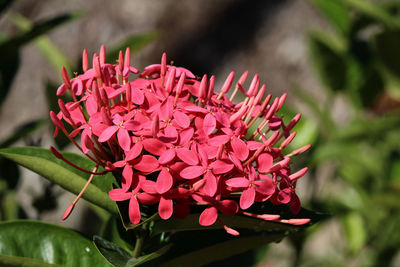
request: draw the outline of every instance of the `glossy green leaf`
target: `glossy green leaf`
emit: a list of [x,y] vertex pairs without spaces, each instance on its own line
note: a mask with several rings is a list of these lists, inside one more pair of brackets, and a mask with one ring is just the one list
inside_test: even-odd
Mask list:
[[137,258],[133,258],[128,252],[121,248],[116,244],[108,241],[98,236],[94,236],[93,241],[95,245],[103,256],[112,264],[117,267],[128,267],[139,266],[144,263],[148,263],[153,260],[163,255],[172,245],[167,245],[156,251],[146,255]]
[[333,0],[335,1],[327,0],[309,0],[320,12],[324,14],[326,19],[330,21],[330,22],[340,33],[344,34],[348,33],[351,21],[350,19],[349,12],[348,8],[339,1]]
[[341,91],[346,89],[347,78],[346,67],[346,61],[344,56],[338,47],[334,45],[334,41],[329,37],[321,33],[312,33],[309,37],[310,54],[315,70],[319,76],[320,80],[324,84],[326,88],[332,91]]
[[0,266],[5,267],[61,267],[61,265],[52,264],[46,263],[42,261],[36,260],[31,258],[21,257],[14,256],[0,255]]
[[63,265],[67,267],[84,266],[92,267],[93,266],[110,266],[97,251],[92,242],[75,231],[59,226],[41,222],[19,220],[21,221],[11,221],[0,223],[0,254],[11,256],[25,257],[35,259],[46,263]]
[[175,258],[171,260],[161,264],[160,266],[166,267],[171,266],[175,267],[180,266],[187,266],[187,263],[190,262],[190,266],[203,266],[207,264],[233,256],[261,246],[271,242],[275,242],[280,240],[284,236],[281,234],[270,234],[268,235],[260,235],[241,237],[240,236],[235,238],[233,237],[227,241],[218,243]]
[[[17,147],[15,148],[10,148],[0,149],[0,155],[17,163],[39,174],[49,180],[59,185],[65,189],[73,193],[78,194],[85,184],[89,176],[72,167],[61,160],[56,158],[48,149],[33,147]],[[115,182],[115,178],[110,174],[95,177],[83,195],[83,198],[96,205],[112,213],[117,214],[117,208],[115,202],[108,197],[108,191],[112,189],[112,183]],[[92,170],[95,164],[89,160],[73,153],[63,153],[64,157],[85,169]]]
[[104,239],[99,236],[94,236],[93,238],[93,242],[99,251],[108,262],[110,262],[113,266],[120,267],[124,267],[131,257],[131,255],[126,251],[114,243],[108,241]]

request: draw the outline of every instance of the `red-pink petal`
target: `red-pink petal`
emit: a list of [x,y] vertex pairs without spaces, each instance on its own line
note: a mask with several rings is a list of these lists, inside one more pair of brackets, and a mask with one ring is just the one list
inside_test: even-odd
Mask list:
[[299,219],[290,219],[286,221],[288,224],[295,225],[303,225],[308,223],[312,220],[307,218],[306,218],[303,218]]
[[197,165],[199,161],[198,162],[198,157],[196,153],[191,150],[190,150],[187,148],[180,148],[176,150],[177,155],[181,160],[189,165]]
[[290,209],[294,214],[298,214],[300,212],[301,206],[300,200],[296,194],[292,194],[290,205]]
[[167,149],[159,158],[158,160],[160,164],[166,164],[175,158],[176,152],[175,154],[175,149]]
[[125,160],[128,161],[135,159],[135,158],[141,154],[143,147],[142,142],[138,142],[133,145],[133,146],[127,153],[126,151],[126,156]]
[[140,171],[145,172],[152,172],[156,170],[158,168],[159,164],[157,160],[154,156],[148,155],[143,155],[136,164],[133,165],[134,168]]
[[245,189],[242,194],[240,198],[240,206],[243,210],[248,208],[253,204],[255,199],[255,195],[256,191],[255,191],[254,187],[250,187],[246,189]]
[[180,111],[175,111],[174,113],[174,117],[178,125],[184,129],[188,128],[190,125],[190,120],[188,116],[184,113]]
[[231,145],[233,150],[235,154],[239,159],[243,161],[246,160],[249,154],[249,149],[248,149],[246,144],[240,139],[235,136],[234,136],[231,141]]
[[278,192],[277,200],[279,201],[279,203],[285,204],[289,203],[289,202],[291,198],[291,192],[290,188],[286,188]]
[[131,144],[131,139],[127,130],[123,128],[120,128],[117,133],[118,142],[123,150],[125,151],[129,151]]
[[218,210],[214,207],[208,207],[202,212],[199,218],[199,221],[200,225],[205,226],[209,226],[215,223],[216,220],[218,216]]
[[214,116],[212,114],[208,113],[205,117],[203,123],[203,129],[206,134],[209,135],[215,130],[216,126],[216,120]]
[[255,181],[256,191],[264,195],[272,195],[275,191],[275,186],[271,178],[267,175],[260,175],[261,180]]
[[209,145],[215,146],[219,146],[219,145],[227,143],[230,139],[230,136],[226,135],[219,135],[214,137],[213,137],[208,141]]
[[143,92],[139,89],[131,86],[131,98],[132,102],[138,105],[140,105],[144,103],[144,96]]
[[159,156],[163,154],[163,153],[166,149],[165,144],[160,141],[157,139],[147,139],[143,140],[143,145],[146,150],[152,154]]
[[131,198],[132,194],[131,192],[126,192],[126,190],[118,188],[112,190],[108,193],[110,198],[114,201],[122,201],[127,200]]
[[158,208],[158,211],[161,218],[165,220],[169,219],[172,215],[173,211],[173,200],[171,199],[167,199],[161,196]]
[[162,194],[168,191],[172,187],[173,183],[173,178],[167,168],[162,168],[162,169],[159,174],[156,183],[156,188],[158,193],[161,194]]
[[137,224],[140,222],[141,216],[140,211],[139,204],[137,200],[134,196],[132,196],[129,203],[129,217],[132,224]]
[[180,172],[180,176],[183,178],[187,179],[191,179],[196,178],[202,175],[205,169],[204,167],[200,166],[191,166],[187,167]]
[[121,179],[122,188],[127,190],[127,189],[131,187],[132,183],[133,172],[132,167],[128,164],[126,164],[123,170],[122,175],[122,181]]
[[226,181],[226,185],[233,187],[243,187],[247,188],[250,184],[250,181],[247,179],[243,177],[236,177],[238,178],[233,178]]
[[228,215],[232,215],[237,213],[239,209],[239,208],[237,204],[234,200],[222,200],[221,202],[220,200],[218,207],[221,212]]
[[101,134],[98,139],[99,142],[105,142],[109,140],[114,134],[118,129],[118,127],[116,126],[111,126],[107,128],[101,133]]
[[212,172],[208,171],[204,174],[205,183],[202,189],[208,196],[214,196],[217,190],[217,182],[216,178],[213,174]]
[[266,172],[272,167],[273,163],[273,156],[267,153],[263,153],[258,156],[257,161],[258,171],[261,172]]
[[214,174],[221,174],[226,173],[232,170],[234,166],[234,165],[222,160],[216,160],[210,164],[210,166],[212,169]]
[[149,180],[144,180],[140,182],[140,186],[146,193],[153,194],[157,194],[157,186],[156,182]]

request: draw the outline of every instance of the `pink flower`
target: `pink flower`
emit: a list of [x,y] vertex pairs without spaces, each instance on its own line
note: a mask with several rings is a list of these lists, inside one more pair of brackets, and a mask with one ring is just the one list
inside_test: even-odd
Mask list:
[[[66,103],[59,101],[60,111],[57,115],[51,111],[51,117],[56,126],[91,160],[116,174],[120,187],[110,191],[108,196],[115,201],[129,201],[128,215],[132,223],[137,224],[141,219],[140,210],[143,205],[158,205],[159,216],[165,220],[174,215],[182,219],[190,213],[190,205],[206,205],[199,218],[199,224],[206,226],[219,222],[228,233],[236,235],[237,231],[226,226],[218,217],[218,213],[246,215],[266,220],[279,220],[279,215],[267,214],[253,214],[246,211],[255,202],[270,201],[277,205],[284,204],[289,206],[294,214],[300,211],[300,201],[295,192],[297,181],[306,173],[307,167],[293,173],[289,165],[292,157],[306,151],[310,145],[291,152],[285,151],[297,133],[292,131],[302,114],[297,115],[286,125],[278,113],[286,98],[286,94],[272,100],[272,95],[265,95],[266,85],[261,85],[257,73],[253,78],[247,91],[242,87],[248,75],[247,70],[235,84],[235,72],[229,74],[220,90],[215,90],[215,77],[204,75],[199,79],[187,69],[166,64],[166,53],[162,57],[161,64],[150,65],[141,73],[129,81],[130,76],[136,75],[139,71],[130,65],[130,51],[120,52],[118,63],[114,65],[105,63],[105,49],[103,45],[99,53],[93,55],[93,67],[89,68],[87,52],[83,52],[83,68],[85,72],[71,79],[63,67],[62,74],[64,82],[57,91],[57,95],[63,95],[68,91],[72,96],[73,101]],[[238,92],[244,94],[244,100],[238,103],[232,101]],[[69,134],[64,127],[64,122],[70,125],[74,130]],[[294,220],[295,225],[308,220]],[[226,96],[233,85],[233,94]],[[74,140],[81,137],[80,145]],[[252,128],[257,121],[258,127]]]

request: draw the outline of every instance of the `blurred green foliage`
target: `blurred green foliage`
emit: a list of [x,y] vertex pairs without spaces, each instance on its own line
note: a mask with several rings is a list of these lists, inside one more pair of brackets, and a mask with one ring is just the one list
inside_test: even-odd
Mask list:
[[[311,199],[308,205],[313,209],[326,211],[333,215],[331,219],[340,224],[343,237],[341,256],[327,255],[322,257],[315,255],[311,251],[299,252],[307,241],[323,227],[324,223],[317,226],[299,240],[293,240],[293,244],[298,252],[298,258],[293,260],[293,266],[311,266],[318,263],[324,266],[347,266],[351,263],[361,266],[393,266],[393,259],[400,251],[400,150],[400,82],[400,1],[329,0],[308,0],[331,25],[332,31],[315,30],[309,33],[308,38],[310,56],[316,75],[325,91],[326,99],[322,101],[313,97],[298,85],[294,90],[300,100],[307,105],[313,116],[302,119],[304,124],[316,125],[311,134],[316,139],[306,161],[311,162],[309,195]],[[345,100],[340,109],[345,108],[347,112],[341,112],[335,104],[339,98]],[[326,247],[340,247],[340,244],[330,243]],[[325,170],[333,170],[324,172],[326,177],[318,177]],[[336,114],[341,114],[340,119]]]

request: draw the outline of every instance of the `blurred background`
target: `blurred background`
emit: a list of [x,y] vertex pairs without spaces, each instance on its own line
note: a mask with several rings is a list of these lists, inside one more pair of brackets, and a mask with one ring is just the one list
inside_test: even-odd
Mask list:
[[[298,183],[298,191],[304,207],[329,215],[323,221],[278,243],[239,256],[249,266],[400,266],[400,1],[336,0],[222,0],[218,1],[128,0],[112,1],[0,0],[0,147],[30,145],[46,147],[55,145],[64,150],[72,149],[59,137],[54,144],[48,110],[54,109],[56,88],[62,82],[60,71],[62,64],[72,73],[81,71],[80,59],[84,47],[91,54],[97,51],[102,43],[107,47],[109,63],[114,61],[118,50],[130,46],[133,53],[133,65],[139,69],[159,61],[164,50],[175,65],[185,67],[198,75],[215,74],[218,88],[232,69],[239,76],[245,69],[257,74],[275,97],[287,91],[288,99],[282,114],[288,122],[298,111],[303,114],[301,122],[295,129],[298,133],[291,147],[296,148],[312,143],[313,149],[297,159],[296,164],[310,167],[309,174]],[[1,158],[0,163],[0,220],[31,218],[66,225],[89,235],[101,229],[101,216],[82,201],[77,207],[74,215],[64,222],[59,219],[74,197],[45,180]]]

